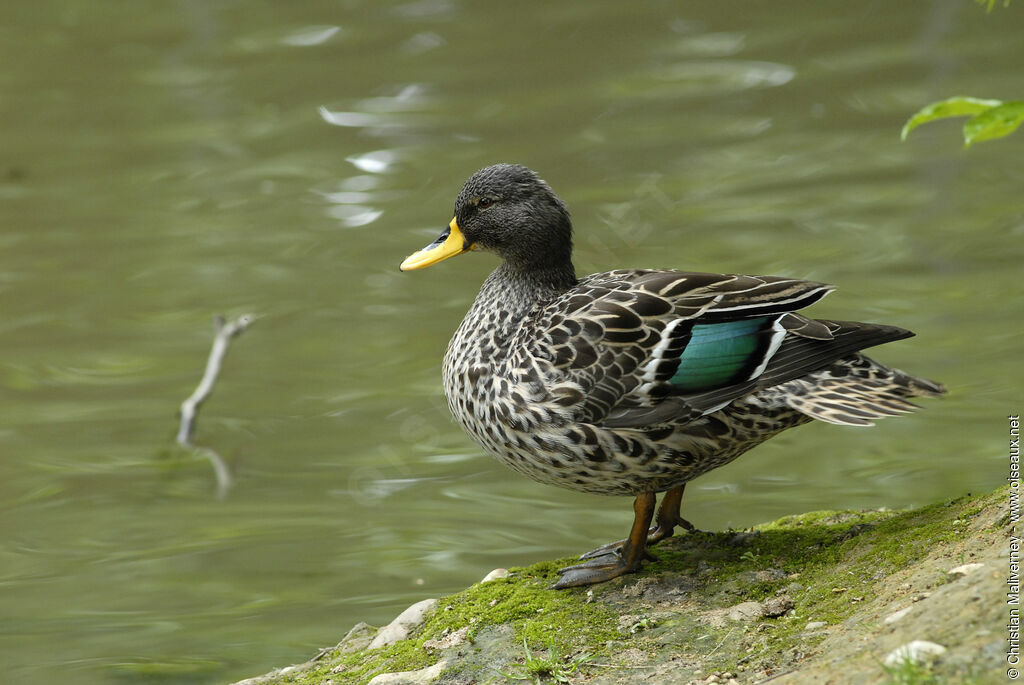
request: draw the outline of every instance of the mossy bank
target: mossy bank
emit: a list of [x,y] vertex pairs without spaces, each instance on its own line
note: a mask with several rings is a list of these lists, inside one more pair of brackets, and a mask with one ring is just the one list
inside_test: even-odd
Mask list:
[[517,682],[614,683],[758,683],[1006,683],[1008,546],[1011,532],[1007,487],[983,496],[969,496],[911,511],[818,512],[788,517],[744,531],[687,534],[661,542],[655,550],[659,558],[639,573],[592,587],[561,591],[548,590],[569,558],[511,570],[509,575],[437,600],[412,627],[405,626],[390,645],[370,647],[378,631],[361,623],[335,648],[326,649],[309,662],[242,682],[249,684],[332,684],[432,682],[456,684]]

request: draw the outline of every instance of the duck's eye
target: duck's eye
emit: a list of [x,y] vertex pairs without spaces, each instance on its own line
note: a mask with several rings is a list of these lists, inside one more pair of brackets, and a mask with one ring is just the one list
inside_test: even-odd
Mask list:
[[488,197],[481,197],[477,204],[478,208],[482,209],[486,209],[492,205],[493,200]]

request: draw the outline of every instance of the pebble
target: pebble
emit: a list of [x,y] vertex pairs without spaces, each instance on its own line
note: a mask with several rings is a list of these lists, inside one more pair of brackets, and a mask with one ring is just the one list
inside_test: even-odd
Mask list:
[[885,617],[883,621],[884,624],[890,624],[894,623],[898,621],[905,616],[911,611],[912,607],[905,607]]
[[729,611],[728,618],[734,621],[750,621],[758,619],[762,616],[762,606],[759,602],[749,601],[734,605]]
[[947,573],[950,575],[965,575],[985,567],[983,563],[968,563],[950,569]]
[[785,595],[771,598],[762,603],[753,601],[744,602],[731,607],[728,611],[727,616],[730,620],[743,622],[752,621],[762,618],[774,618],[784,615],[792,609],[794,605],[792,599]]
[[508,570],[504,568],[496,568],[487,574],[480,582],[484,583],[499,579],[507,578],[510,574]]
[[767,600],[762,604],[762,616],[769,618],[779,617],[783,615],[793,608],[794,604],[790,597],[784,595],[782,596],[774,597]]
[[353,627],[337,645],[337,649],[344,653],[357,650],[364,649],[370,644],[377,631],[373,628],[364,622],[360,622]]
[[941,655],[947,651],[944,646],[929,641],[919,640],[915,640],[900,646],[894,650],[885,658],[884,663],[887,666],[897,666],[907,660],[917,663],[923,661],[926,657]]
[[756,582],[772,582],[782,580],[787,578],[786,572],[776,568],[770,568],[748,573]]
[[734,534],[726,543],[732,546],[742,546],[749,543],[761,535],[760,531],[742,531]]
[[437,604],[438,599],[426,599],[412,605],[405,610],[390,623],[381,629],[370,644],[368,649],[374,649],[392,644],[406,638],[411,630],[422,622],[425,614]]
[[467,641],[469,626],[464,626],[463,628],[448,634],[440,639],[426,640],[422,645],[424,649],[444,649],[460,645]]
[[435,681],[440,675],[448,663],[443,660],[430,667],[414,671],[410,671],[379,674],[370,680],[368,685],[423,685]]
[[828,623],[824,621],[811,621],[806,624],[805,629],[807,631],[813,631],[822,629],[828,626]]

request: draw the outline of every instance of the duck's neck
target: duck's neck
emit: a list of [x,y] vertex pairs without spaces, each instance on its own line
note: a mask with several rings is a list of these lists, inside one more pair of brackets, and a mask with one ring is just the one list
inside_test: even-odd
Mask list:
[[509,328],[515,325],[525,317],[535,304],[549,301],[576,285],[577,281],[571,260],[554,266],[541,269],[535,267],[527,269],[520,268],[504,261],[484,282],[471,310],[471,315],[478,309],[484,312],[500,312],[499,326]]

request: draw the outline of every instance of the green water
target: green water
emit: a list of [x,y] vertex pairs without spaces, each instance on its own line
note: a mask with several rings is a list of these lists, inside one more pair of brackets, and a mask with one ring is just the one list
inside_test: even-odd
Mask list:
[[[580,272],[634,266],[789,275],[835,283],[840,290],[812,310],[821,316],[887,322],[915,330],[919,337],[878,350],[878,359],[946,383],[952,392],[920,413],[863,430],[814,425],[793,431],[688,487],[684,513],[700,527],[721,530],[816,508],[904,507],[996,487],[1006,475],[1005,415],[1021,410],[1022,134],[963,151],[956,123],[929,124],[900,144],[899,127],[924,102],[959,94],[1021,99],[1024,4],[986,11],[968,0],[921,3],[510,3],[425,0],[410,2],[46,2],[0,6],[0,568],[0,660],[3,683],[218,683],[302,660],[361,620],[382,624],[410,602],[461,588],[493,568],[570,555],[626,534],[630,502],[564,492],[522,479],[483,456],[448,418],[440,393],[440,355],[494,259],[479,253],[403,275],[396,265],[447,225],[456,191],[472,170],[497,161],[517,161],[538,169],[574,210]],[[207,460],[173,449],[177,407],[196,385],[209,348],[214,313],[260,317],[230,350],[219,385],[201,413],[196,442],[219,452],[236,480],[222,500]]]

